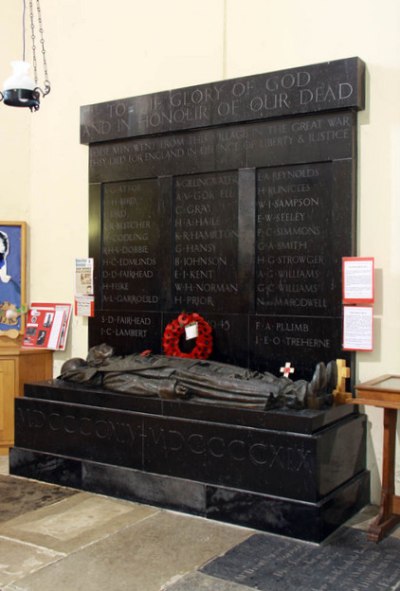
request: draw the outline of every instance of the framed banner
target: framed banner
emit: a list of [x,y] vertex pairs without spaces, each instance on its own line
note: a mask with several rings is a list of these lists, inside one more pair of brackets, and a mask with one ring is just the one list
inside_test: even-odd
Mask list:
[[0,221],[0,336],[16,337],[24,332],[24,319],[23,308],[26,302],[26,223],[22,222]]

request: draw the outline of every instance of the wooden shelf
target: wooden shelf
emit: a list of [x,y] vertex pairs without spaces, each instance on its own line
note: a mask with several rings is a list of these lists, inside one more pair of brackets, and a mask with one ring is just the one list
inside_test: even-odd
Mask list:
[[9,449],[14,443],[14,398],[23,395],[24,384],[52,378],[53,366],[53,352],[48,350],[34,349],[24,349],[18,340],[14,341],[4,336],[0,341],[0,455],[7,455]]

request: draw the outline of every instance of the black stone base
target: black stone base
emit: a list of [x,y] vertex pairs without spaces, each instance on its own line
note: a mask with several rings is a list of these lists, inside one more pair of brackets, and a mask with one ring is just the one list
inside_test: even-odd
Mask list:
[[144,398],[73,386],[56,381],[26,386],[25,397],[16,399],[15,447],[10,454],[10,473],[151,504],[316,542],[322,540],[369,501],[369,475],[365,468],[366,446],[366,419],[351,406],[343,406],[321,411],[275,411],[263,412]]
[[363,472],[337,489],[323,500],[317,503],[309,503],[218,486],[212,486],[199,482],[144,472],[132,469],[86,461],[82,461],[16,448],[10,449],[10,470],[12,474],[65,486],[69,486],[92,492],[180,511],[208,518],[314,542],[321,542],[349,518],[369,502],[369,472]]

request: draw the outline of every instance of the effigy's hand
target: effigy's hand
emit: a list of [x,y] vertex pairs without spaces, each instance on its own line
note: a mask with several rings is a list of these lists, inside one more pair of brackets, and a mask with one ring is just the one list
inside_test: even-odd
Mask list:
[[181,383],[177,383],[175,386],[175,393],[178,398],[188,398],[189,396],[189,388]]

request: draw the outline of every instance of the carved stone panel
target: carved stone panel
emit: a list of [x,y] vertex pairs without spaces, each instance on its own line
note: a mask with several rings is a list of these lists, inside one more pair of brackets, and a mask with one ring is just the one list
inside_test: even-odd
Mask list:
[[238,224],[238,176],[236,172],[206,174],[176,177],[174,196],[174,230],[173,241],[174,245],[173,298],[173,308],[221,311],[235,311],[240,308],[241,294],[238,273],[238,249],[239,245]]
[[296,378],[310,377],[316,362],[342,357],[351,362],[351,355],[342,352],[341,258],[355,254],[356,208],[356,162],[357,110],[364,106],[364,65],[357,57],[324,64],[319,64],[83,107],[81,124],[82,143],[89,143],[90,213],[90,252],[95,260],[96,315],[89,323],[90,346],[106,340],[120,353],[149,349],[159,353],[165,324],[182,312],[198,312],[213,326],[213,359],[277,373],[286,360],[296,365]]

